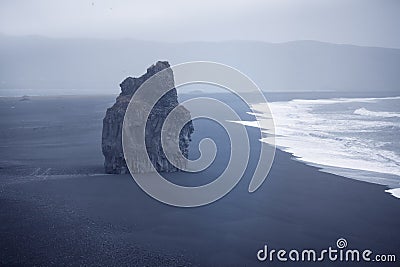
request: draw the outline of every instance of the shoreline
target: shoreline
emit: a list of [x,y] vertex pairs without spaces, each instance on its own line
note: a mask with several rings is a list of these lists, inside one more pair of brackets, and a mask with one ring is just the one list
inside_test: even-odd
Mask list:
[[[289,152],[277,147],[276,149],[284,153],[288,154],[291,160],[301,163],[307,166],[314,167],[319,172],[331,174],[345,179],[349,179],[354,181],[359,182],[375,185],[385,188],[384,192],[391,194],[395,198],[400,198],[400,194],[396,191],[400,190],[400,181],[398,187],[387,185],[388,184],[374,182],[372,181],[368,181],[366,178],[357,178],[357,172],[360,177],[364,177],[364,175],[373,175],[380,176],[384,177],[389,175],[387,173],[383,173],[368,171],[357,169],[350,169],[339,167],[332,166],[328,166],[311,162],[306,161],[293,155],[293,153]],[[347,171],[348,175],[345,174]]]

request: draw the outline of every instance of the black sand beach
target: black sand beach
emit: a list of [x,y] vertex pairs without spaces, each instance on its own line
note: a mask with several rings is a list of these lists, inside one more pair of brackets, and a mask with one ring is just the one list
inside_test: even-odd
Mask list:
[[[289,154],[278,151],[271,171],[263,185],[253,194],[248,193],[247,188],[257,159],[252,155],[247,171],[237,186],[226,196],[211,205],[189,209],[172,207],[156,201],[143,192],[129,175],[103,175],[103,157],[101,153],[101,121],[107,108],[114,102],[114,96],[74,96],[68,97],[33,97],[23,102],[16,98],[0,98],[0,137],[0,265],[49,266],[76,265],[119,266],[251,266],[276,265],[280,262],[258,262],[256,254],[266,244],[273,249],[309,249],[322,250],[330,246],[335,247],[337,238],[346,238],[348,247],[361,250],[370,249],[376,254],[396,254],[397,263],[387,263],[386,266],[399,266],[400,252],[400,201],[384,192],[384,187],[321,172],[316,168],[293,160]],[[201,184],[207,182],[220,172],[227,157],[225,149],[229,148],[221,132],[209,130],[214,126],[202,121],[195,121],[194,148],[200,139],[214,132],[221,143],[218,157],[213,167],[197,174],[177,173],[169,175],[169,179],[182,184]],[[325,261],[313,264],[318,266],[383,266],[374,262],[333,262]],[[252,137],[251,144],[256,151],[258,144],[257,129],[248,129]],[[286,262],[279,266],[306,266],[306,263]],[[198,151],[192,151],[194,157]]]

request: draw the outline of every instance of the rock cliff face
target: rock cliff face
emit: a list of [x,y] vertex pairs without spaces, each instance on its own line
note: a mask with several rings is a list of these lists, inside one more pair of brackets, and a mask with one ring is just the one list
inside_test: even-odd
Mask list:
[[[158,72],[170,67],[168,62],[159,61],[155,64],[148,68],[146,73],[138,78],[127,77],[120,85],[121,92],[113,106],[107,110],[105,118],[103,120],[102,145],[102,149],[105,159],[104,165],[106,173],[112,173],[116,174],[129,173],[124,156],[122,145],[122,127],[126,110],[133,95],[140,86],[148,79]],[[172,172],[180,170],[168,161],[163,151],[161,144],[161,128],[166,117],[174,108],[178,106],[182,115],[190,118],[190,112],[178,104],[177,92],[174,86],[173,70],[169,69],[163,73],[163,83],[157,85],[166,88],[173,88],[158,101],[152,110],[147,120],[145,137],[146,147],[150,160],[157,171],[162,172]],[[190,137],[194,129],[190,119],[189,122],[184,126],[179,135],[179,147],[185,157],[187,157]],[[133,172],[148,172],[149,168],[139,163],[134,165],[138,167]],[[154,88],[155,91],[161,88]]]

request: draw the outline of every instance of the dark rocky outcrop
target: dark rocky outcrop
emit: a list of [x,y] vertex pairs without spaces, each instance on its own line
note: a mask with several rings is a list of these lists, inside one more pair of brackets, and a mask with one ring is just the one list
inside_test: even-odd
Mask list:
[[[169,91],[159,100],[151,111],[147,121],[145,138],[147,151],[150,159],[156,170],[160,172],[173,172],[179,170],[168,161],[162,149],[161,142],[161,127],[165,119],[172,109],[179,106],[180,111],[182,115],[190,118],[190,113],[183,106],[179,105],[177,97],[177,92],[174,86],[174,80],[173,73],[168,62],[163,61],[159,61],[155,64],[148,68],[146,73],[138,78],[127,77],[120,85],[121,92],[113,106],[107,110],[105,118],[103,120],[102,145],[102,150],[105,157],[104,167],[106,173],[129,173],[124,156],[122,145],[122,127],[126,110],[133,95],[142,84],[151,77],[162,70],[167,69],[163,74],[162,84],[156,84],[165,88],[174,88]],[[187,158],[190,137],[194,129],[191,120],[183,127],[179,135],[179,147],[183,155]],[[133,172],[146,172],[150,170],[139,163],[137,169]],[[158,90],[161,88],[146,88],[153,90]]]

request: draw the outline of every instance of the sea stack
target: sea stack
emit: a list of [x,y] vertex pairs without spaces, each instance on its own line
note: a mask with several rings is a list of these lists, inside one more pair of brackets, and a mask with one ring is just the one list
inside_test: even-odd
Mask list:
[[[163,83],[154,85],[169,89],[173,88],[164,95],[157,103],[152,110],[147,120],[145,137],[147,152],[154,167],[158,172],[174,172],[179,170],[168,161],[163,151],[161,144],[161,128],[165,119],[172,110],[178,106],[182,116],[186,117],[190,115],[189,111],[179,104],[175,87],[173,72],[167,61],[158,61],[157,63],[149,67],[144,75],[138,78],[127,77],[120,85],[121,92],[113,106],[108,108],[103,122],[102,141],[102,151],[105,158],[104,166],[106,173],[117,174],[129,173],[129,171],[124,156],[122,144],[122,129],[125,113],[132,97],[140,86],[151,77],[162,70],[168,69],[162,73],[163,77]],[[187,158],[188,154],[188,148],[194,128],[191,120],[182,128],[179,136],[179,147],[183,155]],[[132,172],[145,172],[149,171],[147,167],[139,168]],[[145,88],[153,90],[160,90],[160,88]],[[139,162],[138,166],[141,166]]]

